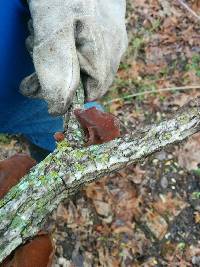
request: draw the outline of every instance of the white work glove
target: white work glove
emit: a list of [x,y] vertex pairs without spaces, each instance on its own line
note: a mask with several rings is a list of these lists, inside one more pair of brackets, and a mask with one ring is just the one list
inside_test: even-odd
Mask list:
[[127,46],[127,36],[125,26],[125,0],[28,0],[29,5],[32,18],[33,30],[32,34],[29,38],[27,43],[32,44],[32,54],[36,72],[23,80],[20,88],[22,93],[27,96],[45,99],[48,103],[50,113],[56,115],[64,114],[66,112],[74,94],[79,84],[80,76],[83,83],[86,97],[89,101],[100,97],[105,93],[112,82],[119,65],[120,60]]

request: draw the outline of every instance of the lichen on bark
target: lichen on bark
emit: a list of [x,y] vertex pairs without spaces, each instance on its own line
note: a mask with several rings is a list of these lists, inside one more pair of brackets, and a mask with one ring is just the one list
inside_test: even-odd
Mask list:
[[[5,198],[0,201],[0,262],[18,246],[29,238],[33,237],[40,229],[42,223],[50,212],[52,212],[63,199],[75,194],[80,187],[114,171],[124,167],[129,164],[136,162],[159,150],[164,148],[169,145],[181,141],[200,130],[200,99],[197,98],[186,105],[170,119],[151,126],[147,127],[140,131],[126,135],[105,144],[88,147],[83,147],[77,144],[77,140],[82,137],[76,125],[75,129],[71,123],[69,130],[69,139],[65,140],[58,144],[58,148],[43,161],[36,166],[14,187],[9,191]],[[73,142],[72,135],[75,135],[76,142]],[[77,135],[74,131],[78,130]]]

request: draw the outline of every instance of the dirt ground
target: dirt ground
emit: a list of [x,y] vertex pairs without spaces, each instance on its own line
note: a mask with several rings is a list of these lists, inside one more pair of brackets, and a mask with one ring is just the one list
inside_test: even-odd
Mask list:
[[[52,230],[56,247],[56,251],[54,267],[109,267],[166,266],[173,267],[200,266],[200,133],[181,144],[177,145],[155,154],[139,164],[130,166],[86,187],[69,201],[63,202],[49,219],[47,224]],[[183,6],[179,0],[174,1],[160,0],[128,0],[127,5],[127,26],[129,38],[129,47],[118,72],[115,82],[109,92],[102,100],[107,110],[116,115],[120,120],[123,133],[130,132],[153,122],[157,122],[170,116],[181,106],[190,99],[200,95],[200,0],[185,1],[186,5],[194,11],[196,16]],[[28,151],[27,146],[21,137],[0,136],[0,160],[8,157],[17,152]]]

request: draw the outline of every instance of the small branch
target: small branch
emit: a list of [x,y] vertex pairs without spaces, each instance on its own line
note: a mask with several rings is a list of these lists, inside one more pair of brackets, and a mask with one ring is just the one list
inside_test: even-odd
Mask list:
[[58,144],[58,148],[42,162],[36,166],[14,187],[7,194],[4,199],[0,200],[0,262],[18,246],[29,238],[33,237],[41,228],[43,222],[49,213],[53,211],[62,200],[74,194],[83,186],[91,182],[133,163],[137,162],[157,151],[162,149],[171,144],[181,141],[195,133],[200,131],[200,98],[197,98],[186,105],[181,109],[170,119],[147,127],[142,130],[101,145],[81,148],[73,148],[66,139]]
[[69,111],[64,118],[65,122],[65,127],[64,125],[65,133],[66,137],[68,141],[69,141],[71,146],[75,146],[76,147],[78,143],[79,145],[79,147],[84,144],[83,132],[74,114],[74,110],[80,108],[78,109],[82,109],[84,105],[84,90],[82,84],[80,83],[79,87],[75,94],[73,99],[72,104]]
[[186,3],[181,0],[177,0],[185,9],[193,15],[196,19],[200,20],[200,16],[195,13]]

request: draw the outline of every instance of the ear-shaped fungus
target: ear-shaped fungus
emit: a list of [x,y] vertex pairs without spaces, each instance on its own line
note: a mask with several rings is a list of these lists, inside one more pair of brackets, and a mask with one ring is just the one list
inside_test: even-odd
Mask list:
[[8,191],[9,191],[11,187],[15,186],[20,180],[36,163],[32,158],[25,154],[16,154],[8,159],[1,161],[0,162],[0,198],[3,198]]
[[113,115],[111,113],[103,112],[99,110],[98,110],[94,107],[84,110],[78,109],[74,111],[75,114],[77,119],[81,125],[86,135],[87,139],[86,147],[87,146],[98,144],[101,144],[112,140],[120,136],[120,131],[119,122],[117,118]]
[[45,234],[44,234],[36,236],[33,240],[32,240],[28,242],[24,245],[18,248],[14,251],[14,254],[10,256],[3,262],[1,266],[4,267],[50,267],[52,264],[54,253],[54,247],[51,239],[49,235]]

